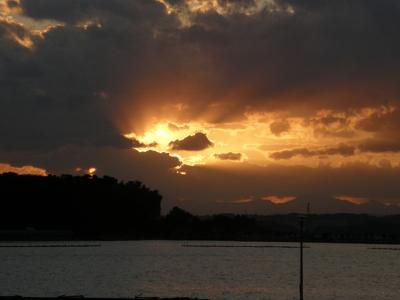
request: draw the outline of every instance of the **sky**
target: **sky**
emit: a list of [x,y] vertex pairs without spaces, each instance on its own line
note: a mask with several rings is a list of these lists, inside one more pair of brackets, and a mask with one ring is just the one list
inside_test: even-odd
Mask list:
[[176,205],[197,214],[230,213],[266,214],[271,213],[302,212],[310,201],[312,212],[359,212],[392,214],[400,212],[400,60],[400,2],[396,0],[320,0],[0,0],[0,171],[35,174],[107,174],[123,180],[140,180],[163,195],[163,212]]

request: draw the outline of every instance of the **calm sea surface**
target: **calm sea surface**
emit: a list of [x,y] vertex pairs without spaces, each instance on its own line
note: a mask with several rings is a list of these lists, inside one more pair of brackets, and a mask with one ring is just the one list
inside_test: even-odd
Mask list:
[[[270,299],[274,300],[289,299],[298,299],[298,249],[258,248],[193,248],[181,247],[186,242],[164,241],[133,241],[131,242],[101,242],[101,247],[79,248],[0,248],[0,295],[47,296],[70,295],[132,297],[140,295],[145,296],[173,297],[177,296],[198,297],[214,299]],[[312,248],[304,249],[305,275],[305,299],[325,300],[334,299],[353,300],[360,299],[367,300],[400,299],[400,251],[376,250],[368,250],[368,248],[385,246],[325,244],[308,244]],[[247,245],[286,245],[295,246],[297,244],[267,243],[213,242],[190,242],[190,244]]]

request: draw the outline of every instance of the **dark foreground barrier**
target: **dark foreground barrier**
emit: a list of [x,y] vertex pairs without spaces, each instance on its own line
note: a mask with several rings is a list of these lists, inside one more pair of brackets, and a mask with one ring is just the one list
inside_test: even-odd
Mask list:
[[1,245],[0,243],[0,248],[80,248],[97,247],[101,247],[101,244],[35,244],[28,244],[24,245],[20,244],[11,245],[13,244]]
[[185,297],[177,297],[167,298],[151,297],[147,297],[137,296],[133,298],[96,298],[86,297],[79,295],[77,296],[70,296],[48,297],[34,297],[12,296],[0,296],[0,300],[77,300],[81,299],[86,300],[210,300],[208,299],[191,298]]

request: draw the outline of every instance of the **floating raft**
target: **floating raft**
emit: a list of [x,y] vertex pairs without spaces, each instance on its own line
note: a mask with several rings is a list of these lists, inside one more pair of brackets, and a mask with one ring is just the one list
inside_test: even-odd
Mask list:
[[[28,244],[24,245],[18,244],[14,244],[16,245],[10,244],[4,245],[0,244],[0,248],[78,248],[97,247],[101,247],[101,244]],[[21,297],[19,296],[14,296],[17,297]]]
[[[183,244],[182,247],[190,247],[209,248],[269,248],[298,249],[301,247],[297,246],[287,246],[269,245],[221,245],[213,244],[205,245],[197,244],[199,245],[193,244]],[[309,248],[311,247],[305,246],[302,247],[305,248]]]
[[0,300],[77,300],[81,299],[86,300],[210,300],[208,299],[201,299],[197,298],[181,297],[163,298],[157,297],[147,297],[137,296],[133,298],[97,298],[87,297],[79,295],[75,296],[69,296],[47,297],[26,297],[20,296],[16,295],[18,296],[0,296]]
[[368,250],[381,250],[396,251],[400,251],[400,248],[396,247],[398,248],[393,248],[383,247],[385,248],[379,247],[374,247],[372,248],[368,248]]

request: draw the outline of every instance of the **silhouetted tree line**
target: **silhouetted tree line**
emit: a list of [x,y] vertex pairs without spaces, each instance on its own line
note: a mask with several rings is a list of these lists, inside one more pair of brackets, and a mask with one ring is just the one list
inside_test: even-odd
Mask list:
[[169,239],[202,240],[252,240],[255,235],[259,233],[258,239],[262,239],[262,232],[255,219],[244,215],[225,215],[221,214],[208,217],[197,217],[175,206],[166,216],[164,220],[163,233],[164,236]]
[[[155,190],[151,190],[139,181],[122,182],[112,177],[82,176],[74,176],[68,175],[47,177],[7,173],[0,175],[1,204],[0,209],[0,239],[151,239],[198,240],[284,241],[297,241],[299,237],[299,214],[279,215],[238,215],[222,214],[210,216],[196,216],[175,206],[166,216],[161,216],[160,211],[162,196]],[[309,215],[305,222],[305,239],[309,241],[322,242],[357,242],[400,243],[400,216],[380,216],[345,214],[331,214],[329,215]]]
[[[201,217],[197,217],[178,208],[174,208],[165,218],[165,228],[168,238],[173,239],[231,240],[250,241],[299,241],[299,214],[276,215],[220,215]],[[336,242],[369,243],[400,243],[400,216],[375,216],[363,214],[310,214],[305,219],[305,228],[304,237],[307,242]]]
[[160,206],[162,197],[157,191],[151,190],[138,181],[120,182],[114,178],[106,176],[100,178],[96,176],[73,176],[69,175],[57,176],[47,176],[19,175],[10,173],[0,175],[1,204],[0,209],[0,227],[1,231],[14,230],[29,230],[33,235],[35,231],[44,231],[48,230],[70,232],[82,235],[95,236],[104,235],[127,236],[134,238],[144,238],[153,236],[160,217]]

